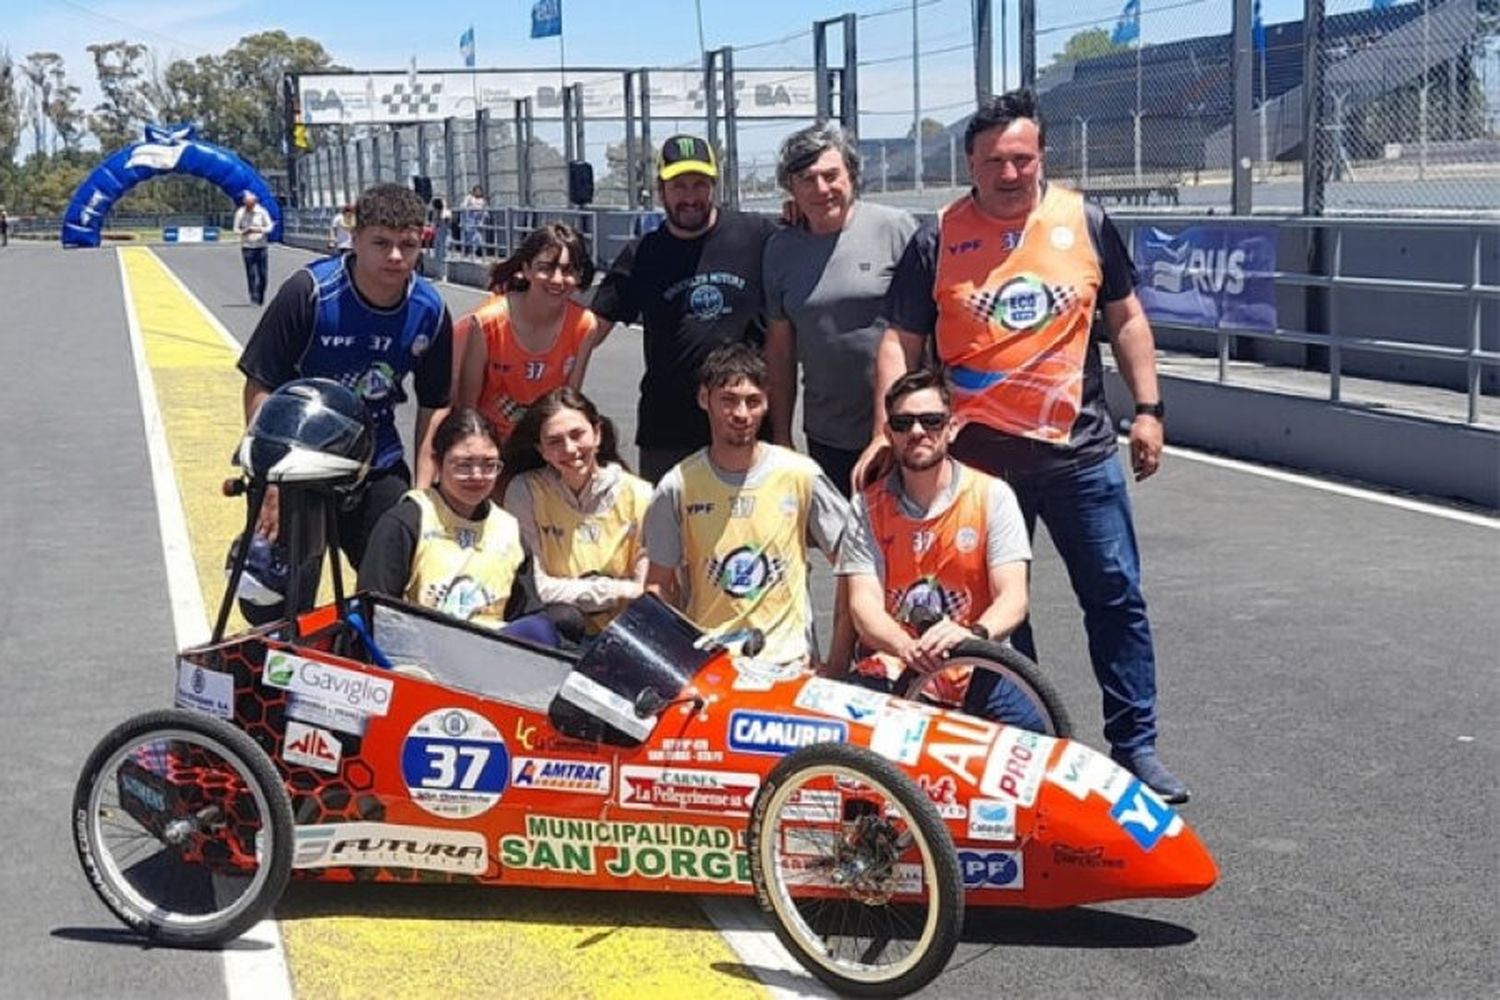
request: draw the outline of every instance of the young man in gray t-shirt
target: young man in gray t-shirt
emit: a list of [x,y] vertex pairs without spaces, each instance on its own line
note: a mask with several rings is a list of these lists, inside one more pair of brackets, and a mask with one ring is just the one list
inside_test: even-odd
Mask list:
[[808,582],[808,548],[815,545],[834,561],[848,515],[847,503],[807,457],[757,439],[766,408],[766,366],[759,352],[747,344],[731,343],[711,351],[700,371],[699,404],[707,415],[712,442],[668,471],[657,486],[644,520],[643,537],[650,561],[645,588],[680,608],[706,632],[720,636],[753,628],[764,634],[763,660],[800,667],[818,660]]
[[815,125],[792,134],[783,144],[777,176],[795,201],[798,224],[776,230],[767,241],[762,270],[766,296],[767,337],[766,352],[772,380],[770,394],[772,440],[791,447],[799,361],[803,372],[804,426],[809,452],[839,489],[849,496],[851,471],[872,432],[874,355],[884,330],[883,304],[892,273],[917,223],[906,211],[856,200],[860,161],[852,140],[834,125]]

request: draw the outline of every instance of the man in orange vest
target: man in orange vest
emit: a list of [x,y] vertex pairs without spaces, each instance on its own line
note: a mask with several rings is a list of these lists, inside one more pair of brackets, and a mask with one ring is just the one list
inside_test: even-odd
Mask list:
[[[851,615],[863,650],[875,654],[861,661],[856,670],[882,688],[902,667],[928,674],[945,670],[947,654],[967,638],[1003,639],[1025,620],[1031,545],[1015,495],[1004,482],[954,461],[948,454],[954,434],[951,393],[940,371],[916,370],[900,377],[885,394],[886,434],[896,460],[896,470],[855,497],[836,572],[848,581]],[[938,678],[969,713],[1039,730],[1043,724],[1033,704],[1012,694],[990,676],[965,675]],[[919,632],[923,617],[932,624]]]
[[[1041,518],[1066,566],[1084,614],[1094,672],[1104,695],[1105,733],[1115,758],[1170,802],[1187,801],[1188,789],[1157,757],[1156,667],[1127,488],[1102,390],[1102,365],[1091,332],[1098,308],[1118,367],[1136,402],[1129,447],[1137,481],[1156,473],[1164,440],[1151,327],[1133,290],[1135,273],[1120,236],[1100,208],[1043,177],[1044,131],[1032,92],[1022,89],[987,100],[971,119],[964,138],[973,187],[912,238],[893,277],[887,304],[889,327],[877,352],[875,429],[856,477],[884,447],[884,393],[932,342],[954,385],[955,416],[962,426],[952,448],[955,458],[1006,480],[1016,492],[1028,530]],[[1035,658],[1031,629],[1023,623],[1011,637],[1018,650]]]

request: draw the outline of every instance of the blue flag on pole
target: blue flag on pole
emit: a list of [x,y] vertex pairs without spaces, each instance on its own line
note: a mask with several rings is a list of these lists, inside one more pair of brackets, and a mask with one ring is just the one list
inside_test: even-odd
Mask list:
[[465,68],[471,68],[475,66],[475,42],[474,29],[472,25],[460,35],[459,47]]
[[531,30],[530,37],[534,39],[558,36],[562,34],[562,21],[561,0],[536,0],[531,9]]
[[1255,51],[1265,52],[1266,48],[1266,32],[1262,17],[1262,0],[1253,0],[1252,13],[1252,33]]
[[1139,39],[1140,33],[1140,0],[1126,0],[1118,21],[1111,36],[1111,42],[1115,45],[1124,45]]

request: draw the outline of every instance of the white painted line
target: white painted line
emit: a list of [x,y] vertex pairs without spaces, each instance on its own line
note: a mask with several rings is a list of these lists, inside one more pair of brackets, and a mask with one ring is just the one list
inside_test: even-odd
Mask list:
[[793,959],[767,925],[766,920],[752,900],[719,896],[698,897],[699,905],[731,948],[749,969],[777,1000],[796,1000],[800,998],[831,998],[836,996]]
[[[207,641],[210,629],[164,427],[124,264],[123,247],[116,250],[133,360],[156,499],[175,636],[179,649]],[[292,1000],[293,994],[284,951],[276,922],[267,918],[240,938],[239,945],[222,951],[228,1000]]]
[[151,372],[146,359],[139,319],[132,299],[129,278],[124,260],[125,248],[117,248],[116,253],[124,299],[132,359],[135,371],[156,501],[176,640],[180,648],[202,643],[209,638],[208,620],[185,518]]
[[239,342],[221,322],[214,313],[205,306],[201,301],[162,259],[150,247],[145,247],[146,252],[156,261],[182,294],[188,298],[198,309],[208,323],[220,336],[223,341],[234,353],[237,359],[243,348]]
[[1296,473],[1239,460],[1187,449],[1180,446],[1168,446],[1163,450],[1170,455],[1266,478],[1312,488],[1335,494],[1385,505],[1492,530],[1500,530],[1500,518],[1455,509],[1436,504],[1321,479],[1311,475]]

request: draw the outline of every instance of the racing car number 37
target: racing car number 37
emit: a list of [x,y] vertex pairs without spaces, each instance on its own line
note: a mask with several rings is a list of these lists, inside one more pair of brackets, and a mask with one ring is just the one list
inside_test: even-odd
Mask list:
[[414,803],[434,815],[452,818],[465,818],[482,814],[497,803],[508,785],[510,770],[509,752],[498,730],[483,716],[464,708],[444,708],[428,713],[413,725],[403,743],[401,755],[402,776]]

